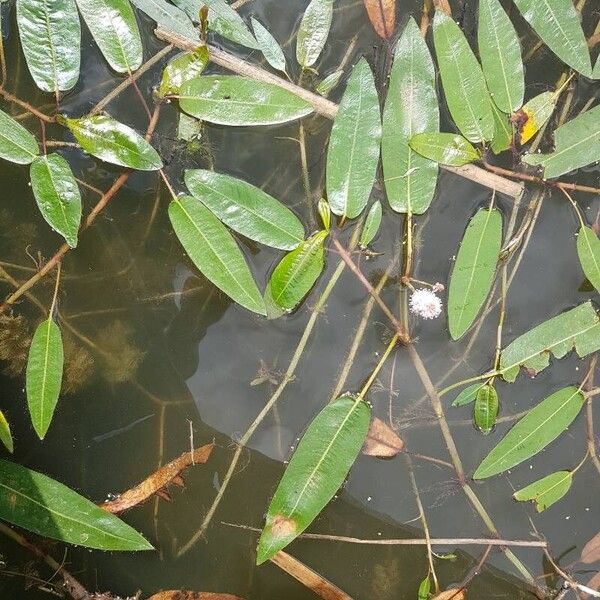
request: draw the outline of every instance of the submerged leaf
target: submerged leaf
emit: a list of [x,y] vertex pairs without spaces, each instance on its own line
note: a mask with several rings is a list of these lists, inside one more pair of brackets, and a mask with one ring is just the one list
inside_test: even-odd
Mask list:
[[396,19],[396,0],[363,0],[370,21],[379,37],[388,40],[394,34]]
[[479,159],[480,155],[470,142],[460,135],[448,133],[421,133],[412,137],[409,142],[412,149],[419,155],[437,163],[453,166],[461,166],[475,161]]
[[161,83],[158,92],[159,96],[163,97],[169,94],[178,94],[183,84],[200,75],[201,75],[209,61],[209,55],[207,46],[199,46],[196,50],[178,55],[168,63],[163,72]]
[[376,236],[380,228],[382,217],[382,208],[381,203],[378,199],[371,207],[368,212],[360,238],[359,244],[362,249],[365,249]]
[[315,88],[316,92],[326,97],[337,85],[342,77],[344,72],[341,70],[336,70],[322,80]]
[[475,424],[480,431],[485,435],[489,434],[495,426],[499,408],[498,396],[495,388],[491,385],[487,384],[479,388],[477,392],[474,407],[474,418]]
[[569,471],[558,471],[547,476],[515,492],[512,496],[518,501],[534,501],[538,513],[542,512],[562,498],[569,490],[572,484],[573,474]]
[[263,55],[271,67],[282,72],[286,73],[286,62],[284,53],[279,44],[272,34],[256,19],[252,17],[251,21],[258,45]]
[[0,158],[19,164],[30,164],[39,154],[39,149],[38,144],[34,136],[18,122],[8,115],[5,111],[0,110]]
[[379,418],[375,417],[371,421],[366,439],[362,449],[362,453],[369,456],[373,456],[381,458],[388,458],[393,457],[404,450],[404,442],[396,433],[392,428]]
[[3,412],[0,410],[0,441],[10,453],[13,453],[14,447],[13,440],[9,423],[6,418]]
[[600,292],[600,241],[594,231],[588,227],[582,227],[579,231],[577,237],[577,249],[578,255],[583,271],[589,282],[593,285],[596,290]]
[[530,100],[513,116],[513,120],[518,126],[519,138],[520,144],[525,144],[536,134],[552,115],[555,109],[558,96],[557,92],[547,91],[536,96]]
[[305,68],[313,66],[319,57],[325,45],[330,31],[333,13],[333,0],[311,0],[305,11],[301,21],[297,36],[296,53],[297,60],[301,67]]

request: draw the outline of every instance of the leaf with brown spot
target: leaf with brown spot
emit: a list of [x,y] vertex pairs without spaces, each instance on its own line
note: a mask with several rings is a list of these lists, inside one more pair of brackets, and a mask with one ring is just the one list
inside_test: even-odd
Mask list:
[[581,553],[580,561],[587,564],[590,564],[600,560],[600,531],[585,545]]
[[462,589],[458,588],[451,588],[451,589],[444,591],[432,598],[432,600],[466,600],[466,591]]
[[384,39],[389,39],[394,34],[396,19],[396,0],[363,0],[370,21],[378,35]]
[[369,456],[373,456],[381,458],[390,458],[395,456],[404,449],[404,441],[394,432],[392,428],[379,418],[375,417],[371,422],[365,443],[362,449],[362,453]]
[[146,600],[244,600],[238,596],[230,594],[206,592],[197,592],[181,590],[172,590],[168,591],[165,591],[155,594]]

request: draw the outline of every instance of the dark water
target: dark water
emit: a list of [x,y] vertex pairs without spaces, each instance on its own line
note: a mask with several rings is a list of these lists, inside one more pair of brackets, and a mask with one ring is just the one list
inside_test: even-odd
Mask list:
[[[59,311],[79,336],[69,336],[78,353],[71,363],[80,366],[74,392],[63,396],[45,443],[37,442],[28,420],[22,377],[3,377],[2,407],[13,424],[18,461],[44,472],[98,501],[126,489],[189,448],[190,420],[196,446],[214,440],[217,445],[208,465],[189,470],[184,491],[173,489],[173,502],[150,502],[124,516],[161,551],[133,556],[68,549],[65,563],[89,589],[108,590],[123,596],[179,588],[233,593],[249,599],[279,598],[308,599],[315,596],[272,564],[254,567],[256,533],[225,526],[224,521],[259,527],[270,498],[298,436],[331,395],[368,296],[358,282],[345,271],[320,316],[292,381],[252,438],[207,533],[187,554],[177,555],[201,523],[218,490],[239,439],[273,393],[274,383],[250,385],[264,365],[278,382],[290,361],[317,299],[339,262],[336,254],[328,254],[327,271],[303,306],[294,314],[269,323],[232,304],[196,272],[176,240],[166,214],[168,198],[156,175],[135,174],[64,261]],[[505,539],[530,539],[533,521],[565,566],[576,559],[584,543],[600,528],[599,476],[589,461],[578,473],[568,497],[541,515],[511,500],[512,491],[555,470],[574,467],[585,452],[585,421],[583,412],[570,430],[544,452],[507,474],[473,487]],[[167,172],[180,191],[182,169],[209,166],[259,185],[297,212],[307,224],[315,223],[315,211],[308,211],[302,184],[297,137],[299,125],[233,129],[205,126],[200,148],[190,149],[176,139],[177,110],[165,107],[155,143],[168,159]],[[576,220],[562,195],[548,194],[508,298],[505,341],[539,322],[594,296],[578,290],[582,280],[575,249]],[[419,537],[423,534],[404,456],[385,461],[360,456],[343,490],[310,527],[312,532],[361,537]],[[356,598],[415,598],[419,583],[428,573],[425,547],[373,547],[300,539],[288,550]],[[490,201],[487,189],[445,172],[440,178],[436,198],[427,216],[419,219],[417,278],[446,283],[463,229],[477,208]],[[410,361],[400,348],[384,369],[369,397],[379,418],[391,418],[410,451],[448,460],[439,429]],[[27,169],[1,163],[0,257],[13,277],[26,279],[37,255],[49,258],[61,242],[38,216],[28,184]],[[497,309],[489,314],[469,354],[463,357],[468,340],[451,344],[444,319],[412,324],[418,347],[434,382],[454,368],[447,384],[487,370],[493,360]],[[446,468],[414,459],[414,470],[432,537],[484,537],[487,530]],[[359,35],[351,62],[363,53],[376,70],[380,86],[385,86],[386,49],[372,32],[360,1],[338,0],[329,44],[318,67],[322,75],[335,71],[355,34]],[[499,384],[503,417],[521,412],[562,386],[579,383],[588,365],[570,356],[530,381],[522,374],[514,385]],[[80,83],[61,103],[63,113],[81,116],[118,83],[87,35]],[[469,598],[529,598],[528,587],[500,551],[493,551],[481,574],[471,583]],[[485,439],[470,424],[470,408],[451,409],[452,393],[443,400],[468,475],[512,424],[506,421]],[[280,41],[292,39],[306,1],[253,0],[241,12],[256,15]],[[344,389],[357,390],[370,373],[387,341],[386,318],[375,308]],[[41,107],[48,101],[33,90],[16,38],[12,1],[3,10],[12,91]],[[402,218],[384,208],[384,225],[373,247],[381,256],[361,261],[361,268],[375,282],[391,261],[401,240]],[[305,120],[311,184],[316,197],[322,187],[325,144],[331,124],[322,118]],[[442,589],[460,581],[476,563],[484,548],[435,547],[438,553],[457,552],[456,561],[438,560],[436,566]],[[544,48],[527,64],[527,98],[555,85],[562,67]],[[78,176],[105,190],[119,171],[72,150],[64,151]],[[135,95],[130,89],[109,106],[109,113],[142,131],[147,123]],[[262,288],[280,254],[240,239]],[[46,596],[23,587],[23,577],[1,577],[0,597],[30,599]],[[535,578],[549,571],[539,549],[516,551]],[[0,539],[6,570],[16,570],[31,558]],[[421,2],[398,1],[400,26],[411,16],[420,17]],[[162,46],[151,35],[152,25],[140,15],[148,58]],[[473,35],[476,3],[467,1],[460,12],[468,34]],[[576,197],[591,224],[597,216],[597,197]],[[140,88],[149,99],[160,72],[159,67],[140,78]],[[50,304],[53,283],[49,279],[32,290],[44,304]],[[583,84],[576,90],[575,110],[599,88]],[[14,309],[35,323],[40,314],[26,299]],[[390,306],[397,306],[398,288],[393,279],[381,294]],[[597,167],[577,176],[580,182],[598,186]],[[516,18],[527,50],[535,42],[531,32]],[[513,200],[498,197],[507,224]],[[584,22],[588,36],[596,23],[590,9]],[[293,63],[295,43],[284,44],[289,64]],[[94,206],[94,194],[84,193],[85,210]],[[49,128],[48,137],[62,140],[63,130]],[[533,191],[526,191],[520,217]],[[584,583],[592,575],[574,573]]]

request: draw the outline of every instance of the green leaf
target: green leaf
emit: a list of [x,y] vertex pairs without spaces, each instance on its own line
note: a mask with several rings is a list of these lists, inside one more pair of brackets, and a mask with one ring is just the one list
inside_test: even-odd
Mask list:
[[326,97],[337,85],[343,75],[343,70],[336,70],[319,82],[315,89],[317,93],[322,95]]
[[506,435],[482,462],[473,475],[474,479],[483,479],[503,472],[517,465],[538,453],[559,436],[574,420],[580,411],[585,401],[583,394],[576,388],[572,386],[561,389],[542,401],[512,427]]
[[68,91],[74,87],[79,77],[80,63],[81,29],[75,0],[17,0],[17,21],[22,47],[29,70],[37,86],[44,91],[49,92]]
[[557,471],[515,492],[512,496],[518,501],[527,501],[531,500],[535,502],[537,512],[540,513],[561,499],[569,490],[572,484],[573,477],[571,471]]
[[169,94],[178,94],[183,84],[200,75],[201,75],[209,61],[209,53],[206,46],[200,46],[195,50],[190,52],[186,52],[175,57],[164,69],[160,86],[158,92],[159,97],[163,97]]
[[498,108],[503,112],[509,114],[521,107],[523,103],[525,86],[524,79],[524,69],[521,54],[521,48],[518,36],[508,16],[504,10],[499,0],[480,0],[479,6],[478,46],[483,72],[492,98]]
[[498,396],[495,388],[491,385],[487,384],[479,388],[477,392],[474,407],[474,420],[477,427],[484,435],[488,435],[492,431],[495,426],[499,408]]
[[302,18],[297,36],[296,53],[297,61],[303,68],[310,67],[315,64],[323,49],[327,40],[331,26],[333,14],[333,0],[311,0],[310,4],[308,5]]
[[480,389],[486,385],[485,383],[475,383],[463,389],[457,396],[453,402],[451,406],[462,406],[470,403],[476,400],[477,394]]
[[3,111],[0,109],[0,158],[19,164],[30,164],[39,154],[39,148],[36,139],[29,131]]
[[177,133],[177,139],[187,142],[193,142],[200,139],[202,132],[202,123],[201,121],[182,112],[178,114],[179,119]]
[[600,104],[556,129],[555,134],[555,151],[548,154],[528,154],[522,159],[526,164],[543,167],[545,179],[554,178],[577,169],[594,163],[600,160]]
[[574,348],[581,359],[582,358],[600,349],[600,325],[598,317],[591,303],[587,302],[556,316],[540,324],[511,342],[501,353],[499,369],[502,373],[502,377],[507,381],[511,382],[515,380],[522,365],[530,372],[535,374],[548,366],[551,353],[557,358],[561,358]]
[[372,72],[365,59],[361,58],[352,71],[332,128],[327,155],[326,180],[327,198],[333,213],[344,218],[355,218],[363,211],[368,201],[375,179],[379,156],[379,148],[381,140],[381,121],[378,96]]
[[53,229],[63,236],[71,248],[75,248],[77,244],[77,237],[80,224],[82,211],[80,191],[69,164],[63,157],[55,153],[47,156],[39,157],[31,164],[30,171],[32,189],[39,208],[44,218]]
[[426,578],[422,580],[419,586],[418,593],[418,600],[429,600],[431,586],[429,573]]
[[494,124],[489,95],[482,70],[462,31],[455,21],[442,11],[437,11],[433,22],[433,35],[438,64],[448,107],[452,117],[461,133],[470,141],[475,143],[493,139]]
[[313,112],[312,105],[290,92],[276,85],[253,80],[245,77],[233,75],[209,75],[195,78],[182,86],[179,97],[181,109],[193,116],[212,123],[235,126],[269,125],[283,123],[298,119]]
[[423,214],[428,208],[435,193],[438,171],[438,164],[416,153],[408,143],[415,134],[439,132],[439,111],[435,80],[435,69],[428,47],[414,19],[410,18],[402,35],[397,43],[383,115],[382,160],[386,193],[391,207],[395,211],[401,213]]
[[154,148],[141,136],[131,128],[106,115],[97,115],[78,119],[72,119],[60,116],[59,122],[69,128],[84,151],[100,159],[110,163],[134,169],[146,171],[153,171],[162,168],[162,161]]
[[62,484],[42,474],[11,462],[0,460],[0,519],[44,537],[54,539],[81,546],[108,551],[128,551],[153,550],[151,544],[132,528],[116,517]]
[[221,222],[215,217],[211,211],[195,198],[188,196],[182,196],[169,204],[169,216],[177,237],[191,259],[204,276],[236,302],[251,311],[264,315],[265,311],[264,302],[243,256],[233,237]]
[[455,166],[461,166],[478,160],[480,156],[477,150],[473,147],[471,143],[459,134],[443,133],[420,133],[412,137],[409,141],[411,149],[419,155],[441,164]]
[[577,238],[577,250],[579,259],[584,273],[589,282],[593,285],[596,290],[600,292],[600,241],[594,231],[588,227],[582,227],[578,233]]
[[494,154],[498,154],[510,148],[513,141],[513,126],[509,115],[500,111],[492,100],[491,104],[495,125],[494,136],[490,145],[491,150]]
[[186,170],[185,175],[185,182],[191,193],[207,207],[223,222],[232,229],[248,238],[271,247],[286,250],[293,250],[304,240],[304,227],[294,213],[277,200],[262,190],[240,179],[206,170]]
[[322,222],[323,226],[326,231],[330,231],[331,225],[331,213],[330,209],[329,204],[324,198],[321,198],[318,203],[318,212]]
[[370,406],[359,398],[344,395],[329,404],[315,417],[304,434],[278,486],[267,512],[266,523],[259,541],[257,551],[257,565],[265,562],[286,546],[308,527],[341,486],[357,456],[367,436],[371,414]]
[[558,94],[552,91],[546,91],[536,96],[527,102],[522,108],[520,112],[526,120],[520,129],[520,143],[525,144],[533,137],[550,118],[555,110]]
[[382,217],[382,209],[381,202],[377,199],[373,204],[369,210],[362,230],[359,244],[361,248],[365,249],[376,236],[380,228]]
[[593,71],[592,78],[595,79],[600,79],[600,57],[596,58],[596,63]]
[[143,55],[143,49],[139,30],[134,12],[128,0],[77,0],[77,5],[94,39],[108,63],[116,71],[120,73],[129,73],[134,71],[142,65]]
[[6,418],[3,412],[0,410],[0,440],[8,451],[13,454],[14,449],[14,445],[9,423]]
[[268,30],[256,19],[252,17],[251,22],[258,45],[263,55],[270,66],[279,71],[286,72],[286,63],[285,56],[278,42]]
[[310,237],[294,250],[283,257],[274,270],[269,281],[267,291],[274,304],[280,308],[289,311],[296,307],[311,289],[324,268],[324,242],[329,232],[320,231]]
[[526,20],[550,49],[565,63],[586,76],[590,76],[592,72],[590,56],[585,38],[580,22],[580,18],[571,0],[514,0],[517,7]]
[[475,320],[491,289],[500,252],[502,237],[502,216],[499,210],[480,209],[471,220],[462,239],[450,280],[448,302],[448,323],[452,339],[457,340],[468,330]]
[[26,388],[28,405],[34,429],[41,440],[45,437],[54,413],[59,396],[62,381],[64,356],[62,338],[60,330],[51,317],[38,325],[33,337],[29,351],[26,373]]
[[183,37],[194,41],[199,42],[199,33],[186,13],[164,0],[130,0],[134,5],[152,19],[160,26],[177,34]]

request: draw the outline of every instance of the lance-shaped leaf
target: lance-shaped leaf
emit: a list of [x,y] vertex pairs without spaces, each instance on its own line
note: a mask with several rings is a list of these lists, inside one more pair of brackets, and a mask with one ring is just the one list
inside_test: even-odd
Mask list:
[[483,479],[500,473],[517,465],[538,453],[559,436],[574,420],[580,411],[585,401],[583,394],[576,388],[572,386],[561,389],[542,401],[512,427],[506,435],[492,451],[484,459],[473,475],[474,479]]
[[395,212],[422,214],[428,209],[435,192],[439,165],[415,152],[408,143],[414,135],[426,132],[435,133],[439,132],[439,112],[435,81],[435,70],[429,50],[414,19],[410,18],[396,48],[383,115],[382,159],[385,188],[390,205]]
[[462,406],[470,403],[476,400],[478,391],[486,385],[483,383],[476,383],[466,387],[466,388],[459,393],[453,402],[451,406]]
[[477,150],[473,147],[471,143],[459,134],[443,133],[420,133],[412,137],[409,142],[410,148],[420,156],[441,164],[455,166],[461,166],[478,160],[480,156]]
[[40,439],[44,438],[51,422],[58,400],[62,381],[64,357],[62,338],[60,330],[51,317],[39,324],[34,334],[29,351],[26,373],[26,387],[28,406],[33,426]]
[[185,182],[191,193],[207,207],[223,222],[232,229],[249,238],[265,245],[284,250],[293,250],[304,240],[304,227],[296,216],[280,202],[262,190],[240,179],[206,170],[186,170],[185,175]]
[[251,22],[258,45],[263,55],[269,64],[275,69],[286,73],[286,63],[285,56],[278,42],[268,30],[256,19],[252,17]]
[[363,0],[368,17],[376,32],[380,37],[387,40],[391,38],[395,31],[396,15],[396,0]]
[[100,508],[68,487],[42,474],[11,462],[0,460],[0,519],[8,522],[44,537],[90,548],[111,551],[129,551],[152,550],[152,546],[135,530],[115,516]]
[[140,34],[135,15],[128,0],[77,0],[77,5],[94,39],[108,63],[116,71],[120,73],[129,73],[134,71],[141,65],[143,57],[143,49]]
[[511,113],[521,107],[523,103],[525,85],[524,80],[524,70],[521,55],[521,48],[518,36],[508,16],[504,10],[499,0],[480,0],[479,7],[478,42],[480,59],[489,91],[497,107],[504,113]]
[[437,11],[434,19],[433,30],[435,48],[446,100],[452,117],[461,133],[470,141],[475,143],[493,139],[494,124],[489,95],[482,70],[463,32],[454,20],[442,11]]
[[47,156],[39,157],[31,165],[30,172],[32,189],[39,208],[44,218],[50,226],[64,237],[70,247],[75,248],[77,244],[77,237],[80,224],[82,211],[80,191],[69,164],[63,157],[55,153]]
[[297,61],[303,68],[310,67],[315,64],[321,53],[327,40],[331,26],[333,11],[333,0],[311,0],[305,11],[301,21],[297,36],[296,53]]
[[543,167],[543,174],[546,179],[554,178],[582,167],[593,164],[600,160],[600,104],[556,129],[555,134],[555,151],[548,154],[527,154],[523,159],[526,164]]
[[14,447],[10,426],[3,412],[0,410],[0,441],[10,453],[13,453]]
[[191,115],[212,123],[234,126],[268,125],[289,122],[310,114],[313,110],[312,105],[290,92],[276,85],[253,80],[245,77],[233,75],[209,75],[195,78],[187,82],[182,86],[179,97],[181,109]]
[[263,300],[244,257],[231,234],[212,212],[196,199],[190,196],[182,196],[169,204],[169,216],[176,235],[190,258],[203,275],[237,303],[251,311],[264,315],[266,311]]
[[600,79],[600,57],[598,58],[597,58],[595,66],[593,71],[592,78],[595,79]]
[[481,209],[471,220],[462,239],[450,280],[448,303],[448,319],[449,329],[452,339],[457,340],[468,330],[475,320],[491,289],[500,252],[502,237],[502,215],[498,209]]
[[592,73],[591,60],[584,34],[580,23],[580,19],[572,0],[514,0],[517,7],[523,16],[544,42],[562,61],[584,75],[589,77]]
[[494,154],[499,154],[509,148],[513,141],[513,127],[510,115],[504,113],[500,111],[493,101],[491,104],[494,117],[495,131],[490,147]]
[[593,285],[596,290],[600,292],[600,241],[594,231],[588,227],[582,227],[578,233],[577,238],[577,250],[579,259],[584,273],[589,282]]
[[326,178],[327,198],[333,213],[344,218],[355,218],[365,209],[375,180],[381,138],[381,121],[378,96],[372,72],[365,59],[361,58],[353,69],[333,125],[328,148]]
[[326,97],[337,85],[343,75],[344,71],[338,69],[323,79],[315,88],[316,92]]
[[185,38],[195,41],[199,41],[199,36],[198,31],[184,11],[164,0],[130,0],[137,8],[145,13],[159,25],[180,35]]
[[430,575],[428,574],[426,578],[422,580],[419,586],[418,591],[417,600],[429,600],[430,598],[431,583],[430,582]]
[[69,128],[84,151],[100,159],[110,163],[139,170],[152,171],[162,168],[162,162],[156,150],[141,136],[131,128],[106,115],[96,115],[79,119],[60,117],[59,122]]
[[488,384],[479,388],[477,392],[473,411],[475,424],[480,431],[485,435],[489,434],[493,429],[495,425],[499,409],[498,395],[494,387]]
[[361,248],[365,249],[376,236],[380,228],[382,217],[382,208],[381,203],[378,199],[370,208],[365,221],[361,234],[359,244]]
[[159,96],[163,97],[169,94],[178,94],[183,84],[200,75],[201,75],[209,61],[209,53],[207,47],[203,45],[193,51],[181,54],[171,60],[164,70],[158,92]]
[[541,513],[553,504],[560,500],[569,490],[572,484],[573,476],[572,472],[568,471],[558,471],[547,476],[515,492],[512,496],[518,501],[534,501],[537,512]]
[[0,109],[0,158],[19,164],[30,164],[39,154],[39,148],[35,137],[19,123]]
[[502,351],[499,368],[505,380],[511,382],[515,380],[521,366],[527,368],[529,372],[537,373],[548,366],[551,353],[557,358],[561,358],[574,348],[581,359],[600,348],[600,322],[591,302],[587,302],[556,316],[535,327],[512,342]]
[[295,308],[312,288],[324,268],[324,242],[328,234],[328,231],[320,231],[310,237],[282,259],[275,268],[269,281],[267,292],[270,300],[281,309],[289,311]]
[[257,547],[257,564],[261,564],[273,556],[303,532],[331,499],[342,484],[361,449],[368,431],[371,411],[369,405],[360,399],[349,396],[343,396],[328,404],[315,418],[304,434],[280,482],[267,512],[266,522]]
[[68,91],[74,87],[79,77],[80,63],[81,28],[75,0],[17,0],[17,21],[22,47],[29,70],[37,86],[44,91],[49,92]]
[[525,144],[536,134],[552,115],[555,109],[558,96],[557,92],[547,91],[536,96],[527,102],[516,114],[516,120],[518,124],[520,143]]

